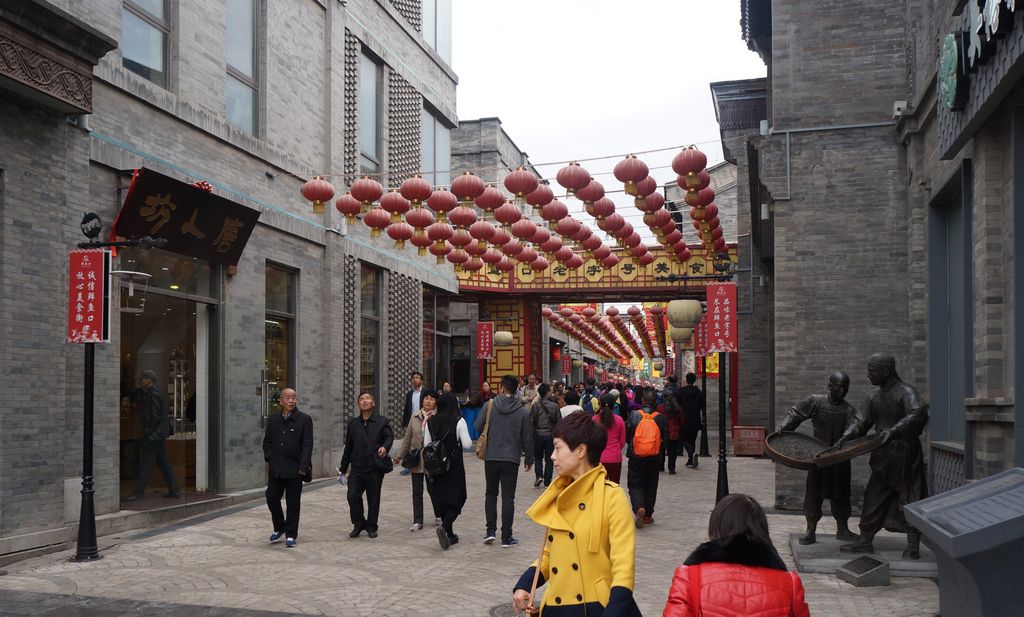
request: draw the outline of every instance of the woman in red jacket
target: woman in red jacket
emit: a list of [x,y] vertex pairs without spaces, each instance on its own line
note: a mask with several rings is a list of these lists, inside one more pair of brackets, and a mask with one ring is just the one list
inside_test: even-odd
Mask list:
[[770,540],[766,516],[757,501],[745,494],[732,494],[722,499],[711,514],[709,525],[710,541],[699,546],[676,571],[662,617],[726,617],[756,614],[760,617],[809,617],[809,609],[805,601],[803,584],[797,574],[789,572]]

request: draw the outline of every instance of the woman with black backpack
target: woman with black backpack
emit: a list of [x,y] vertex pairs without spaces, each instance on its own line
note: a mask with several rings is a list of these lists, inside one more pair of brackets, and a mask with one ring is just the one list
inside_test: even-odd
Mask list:
[[423,438],[425,444],[424,461],[432,488],[432,500],[441,517],[442,525],[436,531],[441,548],[446,551],[450,546],[459,542],[459,537],[453,532],[453,524],[459,515],[467,499],[466,479],[463,458],[463,448],[473,444],[465,421],[461,416],[457,399],[454,394],[442,393],[438,399],[437,412],[426,421]]
[[534,430],[535,471],[536,477],[534,487],[539,488],[542,484],[546,487],[551,484],[553,473],[553,462],[550,457],[553,452],[553,442],[552,431],[554,426],[561,418],[560,408],[555,401],[548,397],[549,387],[547,383],[541,383],[537,390],[538,396],[531,407],[530,414]]

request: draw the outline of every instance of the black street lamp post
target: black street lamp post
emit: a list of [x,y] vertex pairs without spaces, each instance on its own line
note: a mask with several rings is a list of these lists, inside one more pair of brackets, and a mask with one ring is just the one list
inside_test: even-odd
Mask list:
[[699,456],[704,457],[710,457],[708,436],[707,409],[707,399],[706,395],[707,389],[707,363],[706,356],[701,356],[701,371],[702,375],[701,382],[701,390],[703,398],[703,403],[701,413],[701,433],[699,449]]
[[727,467],[726,444],[727,385],[727,364],[728,354],[720,351],[718,355],[719,363],[719,449],[716,503],[729,494]]

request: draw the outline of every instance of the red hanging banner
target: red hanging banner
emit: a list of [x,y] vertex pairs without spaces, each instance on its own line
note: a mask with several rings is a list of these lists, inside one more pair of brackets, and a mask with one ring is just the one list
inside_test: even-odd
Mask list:
[[675,357],[670,356],[664,359],[665,370],[665,374],[670,376],[675,374]]
[[705,335],[706,331],[706,314],[703,313],[696,327],[694,328],[692,336],[692,341],[695,357],[704,357],[706,353]]
[[494,322],[488,321],[482,321],[477,323],[477,359],[484,359],[488,360],[493,359],[494,349],[493,339],[494,327]]
[[70,250],[69,257],[68,298],[68,321],[66,343],[110,343],[111,298],[110,293],[110,273],[111,255],[109,250],[98,249]]
[[737,290],[735,283],[710,283],[706,285],[707,297],[707,309],[706,313],[708,317],[707,332],[707,353],[728,352],[736,352],[738,348],[736,304]]
[[564,353],[562,356],[562,375],[571,375],[571,364],[572,360],[570,354]]

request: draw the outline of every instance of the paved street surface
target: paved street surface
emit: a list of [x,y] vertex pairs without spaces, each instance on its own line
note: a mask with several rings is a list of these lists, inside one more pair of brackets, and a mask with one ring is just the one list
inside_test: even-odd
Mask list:
[[[380,536],[376,539],[346,537],[351,528],[343,488],[330,481],[304,493],[299,545],[293,549],[267,544],[271,520],[262,500],[175,525],[100,539],[103,560],[85,564],[70,563],[67,552],[15,563],[0,578],[0,614],[19,616],[139,616],[266,617],[285,614],[409,617],[485,617],[494,606],[510,603],[512,584],[540,549],[541,531],[522,514],[540,490],[532,488],[533,474],[520,474],[515,534],[522,543],[514,549],[483,545],[483,464],[467,453],[469,502],[455,529],[463,541],[447,552],[440,551],[430,518],[424,531],[411,533],[410,479],[393,472],[385,479]],[[677,476],[662,475],[655,524],[638,532],[636,597],[645,616],[660,616],[674,569],[706,535],[708,516],[714,504],[716,465],[714,459],[703,459],[698,470],[682,468]],[[859,589],[837,580],[833,575],[804,574],[812,616],[930,617],[938,613],[938,588],[932,579],[894,578],[890,587]],[[729,461],[730,489],[751,494],[764,504],[773,503],[773,466],[768,460],[734,458]],[[769,521],[775,546],[793,568],[787,534],[803,529],[802,516],[772,514]],[[818,534],[835,532],[830,520],[823,521]]]

